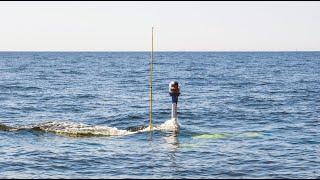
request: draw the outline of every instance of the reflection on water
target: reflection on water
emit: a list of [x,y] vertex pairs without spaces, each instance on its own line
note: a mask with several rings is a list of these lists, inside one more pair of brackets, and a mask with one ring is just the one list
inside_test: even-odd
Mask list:
[[170,133],[166,136],[162,138],[164,138],[166,142],[166,146],[167,146],[166,148],[171,151],[176,151],[179,147],[180,144],[178,139],[179,133],[180,132],[174,132]]
[[171,132],[173,133],[166,134],[166,136],[162,138],[165,140],[165,144],[170,163],[170,167],[173,174],[177,173],[179,169],[180,168],[178,163],[177,162],[177,157],[176,157],[180,147],[178,146],[180,145],[179,140],[179,132]]

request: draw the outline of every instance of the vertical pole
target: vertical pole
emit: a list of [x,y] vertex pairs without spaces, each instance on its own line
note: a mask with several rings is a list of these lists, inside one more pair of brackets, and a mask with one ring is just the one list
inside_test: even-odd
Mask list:
[[172,108],[171,119],[177,119],[177,103],[172,103]]
[[150,116],[149,114],[150,123],[149,121],[150,131],[152,130],[152,83],[153,67],[153,57],[154,59],[153,54],[153,29],[154,29],[152,26],[152,43],[151,56],[150,71]]

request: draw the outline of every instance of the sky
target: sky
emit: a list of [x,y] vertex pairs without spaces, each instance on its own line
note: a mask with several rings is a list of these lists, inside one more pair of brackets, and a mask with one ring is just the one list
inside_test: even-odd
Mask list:
[[81,1],[57,2],[22,2],[6,2],[0,1],[0,51],[151,51],[151,27],[155,27],[155,51],[297,51],[320,51],[320,2],[275,2],[238,2],[234,1],[226,2],[189,1],[139,2],[115,2],[105,1],[85,2]]

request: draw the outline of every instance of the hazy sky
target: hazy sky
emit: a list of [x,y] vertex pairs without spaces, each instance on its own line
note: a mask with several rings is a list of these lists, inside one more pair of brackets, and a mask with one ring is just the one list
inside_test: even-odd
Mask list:
[[155,51],[167,51],[231,51],[260,50],[320,50],[320,2],[179,2],[98,2],[0,2],[0,50],[5,51],[9,50],[74,51],[149,51],[151,47],[151,27],[155,26]]

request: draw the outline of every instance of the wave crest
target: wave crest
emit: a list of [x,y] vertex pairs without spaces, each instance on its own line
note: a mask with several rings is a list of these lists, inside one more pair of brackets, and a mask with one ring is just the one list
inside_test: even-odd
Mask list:
[[63,135],[74,136],[121,136],[130,134],[134,133],[126,130],[120,130],[114,127],[102,126],[91,126],[80,123],[66,122],[49,122],[38,125],[32,129],[42,130],[40,131],[50,132]]
[[[88,136],[122,136],[129,135],[142,132],[146,132],[150,131],[150,126],[131,127],[125,130],[118,129],[114,127],[102,126],[92,126],[81,123],[69,122],[51,121],[53,122],[47,122],[39,124],[32,126],[26,126],[18,128],[6,126],[7,125],[0,124],[0,131],[13,131],[24,130],[41,131],[53,133],[63,135],[75,137]],[[180,127],[176,119],[171,119],[159,125],[155,125],[151,131],[159,130],[162,131],[171,131],[175,132],[179,131]]]

